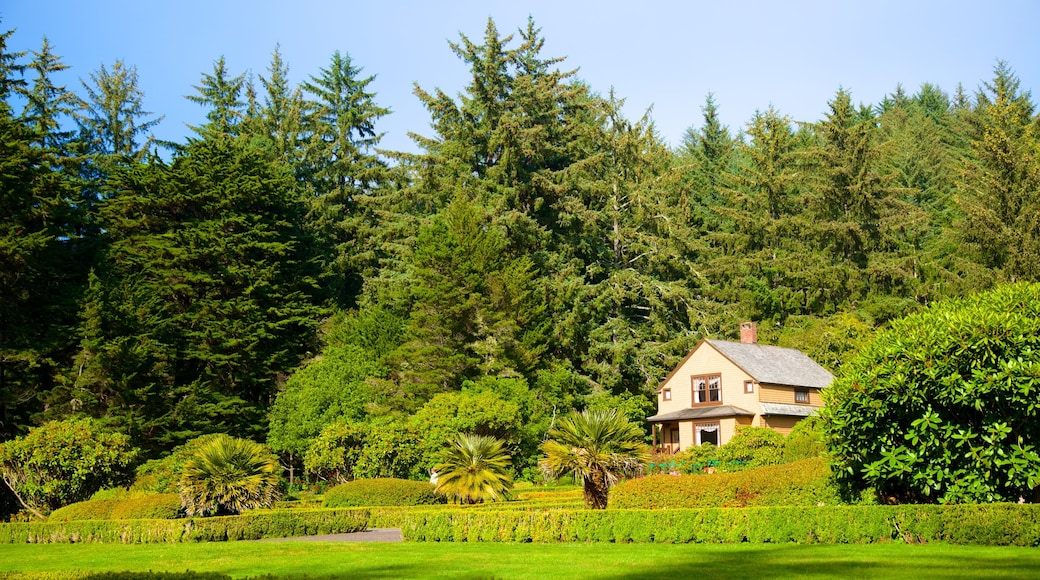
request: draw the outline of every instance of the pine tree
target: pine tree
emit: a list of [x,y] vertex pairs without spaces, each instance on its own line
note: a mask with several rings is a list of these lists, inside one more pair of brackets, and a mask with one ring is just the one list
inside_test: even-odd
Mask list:
[[194,86],[197,94],[185,96],[187,99],[208,109],[206,115],[207,123],[200,126],[191,126],[192,130],[202,137],[212,133],[234,135],[238,134],[238,127],[245,114],[246,102],[242,100],[242,93],[246,86],[244,73],[231,77],[224,58],[222,55],[214,64],[212,74],[204,73],[200,84]]
[[142,160],[156,139],[150,135],[141,142],[140,137],[147,135],[164,117],[149,118],[153,113],[145,110],[143,103],[144,94],[140,88],[136,66],[126,66],[123,61],[117,59],[110,70],[103,65],[96,71],[89,74],[90,83],[80,81],[87,96],[83,108],[76,116],[82,136],[89,142],[88,152],[102,156],[125,156],[138,162]]

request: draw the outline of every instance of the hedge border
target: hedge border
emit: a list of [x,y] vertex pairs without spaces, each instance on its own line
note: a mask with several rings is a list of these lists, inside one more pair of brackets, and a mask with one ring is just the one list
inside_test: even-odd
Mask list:
[[257,511],[237,516],[187,518],[175,520],[109,520],[12,523],[0,524],[0,544],[31,543],[118,543],[129,544],[251,540],[364,531],[368,528],[369,514],[368,509],[293,509],[291,510]]
[[[838,544],[895,542],[914,543],[941,542],[968,545],[1040,546],[1040,504],[939,505],[716,508],[664,510],[541,510],[537,511],[495,510],[473,511],[415,510],[401,511],[394,517],[407,541],[448,542],[517,542],[716,543],[771,543]],[[377,518],[386,522],[388,514],[380,514]]]

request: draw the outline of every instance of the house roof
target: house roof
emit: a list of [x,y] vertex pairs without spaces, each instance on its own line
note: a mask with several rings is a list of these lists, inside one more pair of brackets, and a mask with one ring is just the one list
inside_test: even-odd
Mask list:
[[808,417],[816,414],[820,407],[804,405],[773,403],[760,403],[763,410],[763,415],[776,415],[789,416]]
[[832,374],[799,350],[777,346],[706,339],[702,342],[706,342],[760,383],[820,388],[827,387],[834,378]]
[[730,405],[718,405],[684,409],[669,413],[652,416],[647,418],[647,422],[664,422],[682,420],[705,419],[726,417],[743,416],[753,417],[755,413]]

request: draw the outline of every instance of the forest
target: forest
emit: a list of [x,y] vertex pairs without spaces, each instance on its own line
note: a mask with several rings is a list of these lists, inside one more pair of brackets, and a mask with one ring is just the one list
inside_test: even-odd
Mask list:
[[162,115],[148,111],[133,64],[117,61],[87,74],[76,88],[59,84],[66,67],[47,42],[25,54],[9,50],[13,31],[0,33],[0,442],[50,420],[91,417],[128,436],[145,459],[158,458],[204,434],[230,433],[270,445],[294,476],[323,481],[356,477],[423,477],[446,441],[461,432],[496,436],[508,443],[518,479],[537,479],[537,447],[556,418],[574,409],[618,408],[639,424],[654,411],[654,389],[702,337],[735,338],[740,321],[757,321],[760,342],[799,348],[833,372],[886,323],[943,299],[963,296],[1012,281],[1040,281],[1040,117],[1010,64],[999,60],[977,89],[899,86],[878,104],[860,104],[838,87],[821,120],[798,123],[772,107],[759,111],[741,128],[723,126],[712,94],[703,101],[702,118],[674,149],[663,142],[649,114],[633,120],[622,115],[623,96],[584,83],[563,58],[542,53],[544,40],[534,22],[505,35],[490,20],[483,38],[461,37],[449,46],[471,80],[457,95],[432,86],[414,89],[430,116],[428,132],[412,134],[418,154],[380,149],[380,120],[390,113],[369,88],[375,72],[337,51],[320,73],[293,87],[278,49],[256,77],[228,69],[223,57],[188,90],[204,114],[183,143],[157,142],[149,134]]

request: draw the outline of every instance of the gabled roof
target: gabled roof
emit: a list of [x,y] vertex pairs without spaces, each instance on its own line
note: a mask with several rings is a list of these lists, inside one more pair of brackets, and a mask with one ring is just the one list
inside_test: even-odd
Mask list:
[[745,343],[706,339],[697,348],[706,343],[710,345],[753,378],[756,382],[782,385],[821,388],[827,387],[834,378],[832,374],[799,350],[755,343]]
[[755,413],[730,405],[718,405],[712,406],[682,409],[678,411],[652,416],[647,418],[647,422],[662,422],[682,420],[718,418],[723,417],[744,416],[753,417]]

